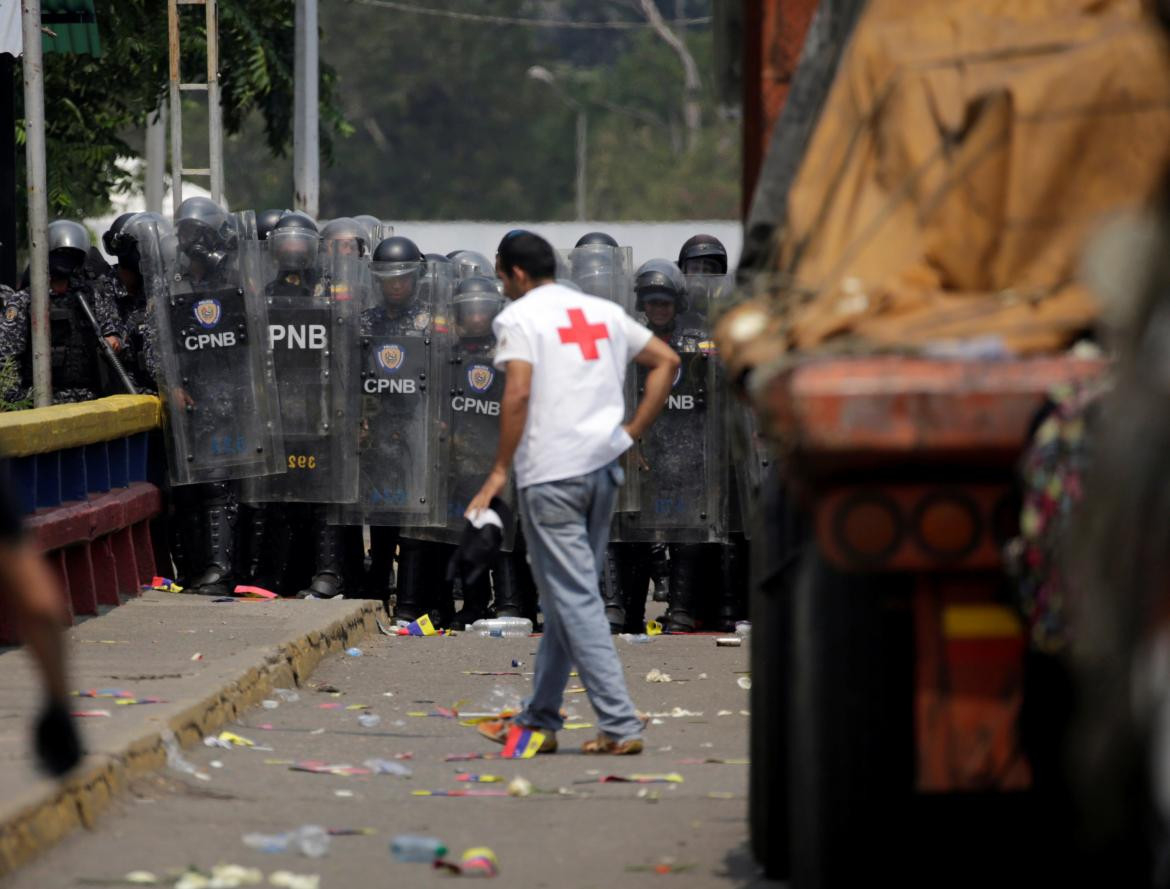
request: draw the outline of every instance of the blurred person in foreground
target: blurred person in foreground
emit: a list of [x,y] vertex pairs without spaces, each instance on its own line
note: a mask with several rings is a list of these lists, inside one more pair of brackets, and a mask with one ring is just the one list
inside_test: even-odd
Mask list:
[[78,763],[82,755],[81,744],[69,710],[62,627],[68,623],[68,613],[58,584],[44,560],[22,536],[19,516],[9,492],[4,473],[0,471],[0,606],[12,613],[19,631],[43,677],[44,703],[35,728],[34,747],[40,766],[52,776],[62,776]]
[[[512,231],[500,242],[496,270],[512,303],[492,321],[498,343],[493,366],[506,372],[497,455],[491,473],[466,510],[470,519],[505,489],[511,469],[515,467],[520,511],[544,616],[532,696],[514,718],[482,724],[478,730],[487,738],[514,748],[530,732],[539,732],[537,752],[555,753],[565,686],[575,664],[598,717],[599,736],[582,747],[584,754],[640,754],[644,724],[634,709],[604,611],[599,585],[618,488],[624,479],[617,459],[643,434],[663,408],[680,361],[673,350],[614,303],[556,284],[556,255],[548,242],[531,232]],[[630,360],[648,367],[644,396],[632,420],[623,426],[625,373]]]

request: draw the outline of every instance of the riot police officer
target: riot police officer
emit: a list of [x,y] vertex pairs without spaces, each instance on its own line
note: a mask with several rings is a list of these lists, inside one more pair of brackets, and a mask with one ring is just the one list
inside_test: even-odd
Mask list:
[[260,241],[266,240],[273,229],[274,229],[286,212],[285,210],[270,208],[258,212],[256,216],[257,236]]
[[576,243],[574,247],[579,248],[589,246],[605,246],[617,248],[619,245],[615,238],[605,232],[593,231],[582,235]]
[[126,333],[125,345],[119,356],[141,392],[155,392],[156,381],[146,358],[146,346],[153,320],[149,313],[149,298],[142,266],[142,254],[139,248],[139,241],[167,237],[172,233],[170,223],[161,214],[150,212],[131,214],[129,219],[120,216],[103,236],[104,248],[118,260],[112,271],[117,278]]
[[216,596],[231,594],[236,582],[240,486],[226,464],[254,451],[249,424],[264,426],[259,409],[245,391],[234,392],[247,368],[246,328],[242,321],[237,232],[225,210],[206,197],[191,197],[181,204],[174,218],[174,245],[164,238],[155,261],[161,266],[153,276],[163,289],[154,303],[154,324],[148,326],[144,352],[148,366],[159,382],[172,419],[170,442],[175,515],[172,549],[181,582],[188,592]]
[[680,249],[678,265],[684,275],[725,275],[728,270],[728,257],[726,249],[718,238],[707,234],[698,234],[686,240]]
[[710,396],[706,393],[708,336],[703,317],[691,313],[687,297],[687,282],[675,264],[662,258],[644,263],[635,274],[635,308],[644,316],[646,325],[684,358],[680,373],[663,417],[641,446],[650,474],[643,482],[642,513],[620,517],[613,547],[617,579],[605,592],[607,612],[612,628],[638,632],[644,623],[645,598],[654,569],[653,542],[669,543],[669,603],[665,628],[669,632],[692,632],[706,602],[699,601],[699,590],[720,584],[716,567],[722,564],[721,544],[708,542],[706,505],[698,505],[708,481],[706,473],[723,471],[723,467],[706,466],[713,456],[706,451],[707,422],[718,422],[700,408]]
[[364,351],[362,440],[364,473],[360,494],[365,519],[371,526],[370,562],[364,583],[366,596],[387,597],[396,544],[398,548],[397,597],[396,617],[412,621],[433,608],[442,622],[449,621],[454,606],[437,588],[444,569],[441,546],[428,542],[399,537],[402,527],[411,523],[406,515],[423,498],[418,493],[423,478],[431,469],[424,453],[429,434],[438,432],[428,428],[427,355],[433,344],[436,322],[430,293],[424,293],[423,280],[428,267],[424,256],[413,240],[395,235],[380,241],[371,257],[372,303],[362,312],[361,329]]
[[[89,234],[79,222],[58,219],[48,225],[50,354],[54,404],[96,399],[107,391],[120,391],[116,385],[111,386],[103,381],[108,373],[98,338],[102,336],[115,352],[121,349],[126,335],[116,305],[108,290],[96,287],[84,270],[90,244]],[[28,289],[5,293],[0,324],[0,361],[9,360],[17,363],[21,379],[21,391],[6,393],[10,400],[21,400],[30,396],[32,383],[31,294]],[[85,310],[87,305],[92,312],[93,321]]]
[[494,263],[482,254],[471,250],[458,250],[448,254],[448,258],[454,265],[456,278],[460,281],[469,277],[476,276],[491,280],[495,279]]

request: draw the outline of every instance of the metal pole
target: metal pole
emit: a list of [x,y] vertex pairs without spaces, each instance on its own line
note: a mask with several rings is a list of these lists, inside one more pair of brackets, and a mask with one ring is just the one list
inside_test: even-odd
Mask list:
[[26,187],[28,202],[28,233],[30,249],[31,335],[33,355],[33,395],[35,408],[52,404],[48,300],[48,273],[46,161],[41,22],[41,0],[22,0],[23,71],[26,147]]
[[576,129],[577,140],[576,151],[576,212],[578,221],[586,221],[586,188],[587,166],[587,113],[584,107],[579,107],[577,114]]
[[176,215],[182,200],[182,153],[180,44],[177,0],[168,0],[169,87],[169,108],[171,139],[171,165],[172,213]]
[[0,58],[0,128],[0,188],[0,282],[14,288],[18,286],[16,267],[17,240],[16,231],[17,203],[15,93],[14,71],[15,59],[11,53],[1,53]]
[[296,20],[294,84],[294,208],[314,217],[318,216],[319,200],[319,118],[318,5],[317,0],[297,0]]
[[145,180],[145,204],[148,211],[161,213],[164,194],[166,163],[166,102],[159,105],[155,115],[148,119],[145,138],[146,175]]
[[217,0],[205,0],[206,5],[207,83],[207,92],[209,127],[209,161],[211,198],[216,203],[224,207],[223,134],[222,113],[218,75],[218,37]]

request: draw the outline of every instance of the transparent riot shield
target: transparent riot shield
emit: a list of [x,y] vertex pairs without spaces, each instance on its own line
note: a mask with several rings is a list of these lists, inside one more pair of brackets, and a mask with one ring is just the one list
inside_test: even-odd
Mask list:
[[[633,268],[632,248],[597,244],[558,251],[558,277],[565,276],[565,283],[571,283],[586,293],[617,303],[629,314],[634,315]],[[615,513],[637,512],[640,508],[641,500],[638,488],[641,482],[641,475],[636,469],[632,452],[627,452],[623,459],[626,481],[619,493]],[[628,369],[625,394],[627,409],[626,421],[632,418],[639,396],[637,379],[632,366]]]
[[[358,258],[317,255],[315,236],[293,231],[291,237],[302,237],[311,256],[273,240],[245,244],[241,252],[248,299],[265,302],[268,317],[267,344],[272,353],[276,391],[283,436],[286,473],[247,480],[243,497],[251,502],[351,503],[357,501],[358,321],[360,307],[354,297],[360,295],[365,267]],[[300,264],[291,266],[290,255]]]
[[735,497],[729,518],[732,523],[732,530],[741,532],[750,539],[751,533],[751,518],[755,513],[766,474],[772,458],[769,445],[760,433],[755,413],[745,404],[729,396],[725,399],[728,406],[728,426],[730,437],[730,447]]
[[279,416],[274,395],[271,354],[267,346],[267,313],[264,301],[247,297],[240,259],[241,242],[238,231],[248,231],[250,213],[228,217],[222,225],[189,224],[173,234],[139,242],[141,265],[153,310],[155,347],[159,358],[160,391],[171,480],[174,485],[247,478],[285,471]]
[[[705,288],[708,297],[698,309],[687,301],[675,305],[672,317],[652,319],[640,314],[636,317],[664,338],[679,354],[681,361],[665,409],[638,444],[632,458],[640,481],[640,511],[617,517],[615,539],[627,542],[725,542],[729,530],[728,497],[731,474],[728,459],[728,438],[722,374],[710,333],[710,317],[724,291],[708,282],[688,281],[688,285]],[[635,371],[640,397],[646,374],[640,366]]]
[[397,526],[433,526],[441,523],[445,512],[445,438],[442,427],[447,368],[443,365],[439,339],[447,334],[452,275],[437,264],[371,262],[360,319],[358,384],[360,392],[358,497],[355,504],[338,508],[334,520],[340,523]]
[[[447,384],[443,408],[443,436],[446,442],[445,455],[446,496],[440,523],[433,527],[404,529],[406,537],[457,544],[465,524],[464,513],[473,496],[478,492],[493,467],[498,444],[501,409],[505,385],[505,373],[494,368],[496,341],[491,329],[492,318],[503,306],[503,298],[492,308],[479,308],[457,296],[453,300],[449,331],[436,339],[442,362],[447,368]],[[512,551],[516,528],[515,490],[510,486],[501,496],[513,507],[513,521],[504,531],[502,550]]]

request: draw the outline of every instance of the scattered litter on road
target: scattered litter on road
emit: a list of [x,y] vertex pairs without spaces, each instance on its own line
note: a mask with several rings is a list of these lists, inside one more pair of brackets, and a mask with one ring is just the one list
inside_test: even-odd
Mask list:
[[711,799],[726,800],[732,800],[737,798],[735,793],[723,791],[711,791],[706,794],[706,797]]
[[721,710],[717,712],[717,716],[721,717],[734,715],[734,712],[730,710]]
[[477,847],[464,851],[459,864],[441,860],[435,860],[433,865],[436,870],[442,870],[454,876],[490,878],[498,876],[498,862],[494,852],[488,847]]
[[164,729],[160,734],[165,750],[168,766],[178,771],[204,781],[210,781],[210,775],[197,767],[183,756],[177,740],[173,732],[169,729]]
[[706,680],[709,678],[707,673],[703,672],[705,673],[700,673],[698,677],[696,678],[699,680]]
[[639,789],[636,795],[638,799],[643,799],[651,803],[657,803],[661,798],[661,793],[656,790],[651,790],[648,788],[644,787]]
[[657,668],[653,668],[646,674],[645,681],[649,683],[668,683],[673,681],[670,675],[663,672]]
[[345,707],[345,710],[350,711],[364,711],[370,709],[370,705],[366,704],[350,704]]
[[361,648],[356,647],[353,647],[346,649],[345,654],[351,657],[359,657],[363,656],[363,652]]
[[354,792],[351,790],[342,789],[338,789],[334,791],[334,796],[341,798],[351,798],[354,796]]
[[719,758],[709,757],[707,758],[696,758],[677,760],[678,764],[685,765],[719,764],[734,765],[750,765],[750,760],[745,758]]
[[[351,776],[372,774],[369,769],[356,767],[349,764],[333,764],[318,760],[299,760],[289,765],[289,771],[300,771],[318,774],[328,774],[347,777]],[[286,764],[288,761],[273,761],[273,764]]]
[[512,668],[518,668],[523,666],[523,661],[518,659],[512,659],[511,664]]
[[224,763],[220,760],[213,760],[208,763],[210,767],[218,769],[223,768]]
[[332,684],[324,683],[310,686],[315,692],[329,694],[340,694],[341,690]]
[[261,705],[264,709],[271,710],[277,709],[280,705],[280,702],[274,699],[265,699],[261,701]]
[[458,789],[456,790],[417,790],[411,791],[411,796],[422,797],[445,798],[455,798],[506,797],[510,796],[507,790],[467,789]]
[[153,576],[150,584],[142,586],[145,589],[176,593],[182,592],[184,588],[176,583],[175,581],[169,578],[158,576]]
[[[254,741],[230,731],[220,731],[217,737],[217,741],[224,742],[229,746],[236,746],[252,748],[257,746]],[[205,743],[208,741],[205,737]]]
[[588,722],[566,722],[563,726],[563,730],[577,730],[593,728],[595,724]]
[[664,627],[658,620],[647,620],[646,625],[645,634],[651,637],[664,634]]
[[623,633],[618,636],[628,643],[633,644],[644,644],[652,641],[652,637],[648,634],[643,633],[639,634]]
[[679,784],[684,782],[684,777],[676,772],[670,773],[618,775],[608,775],[574,781],[573,784],[612,783],[630,783],[645,784],[660,783]]
[[534,792],[534,788],[530,781],[518,775],[510,781],[506,790],[510,796],[523,798],[529,796]]
[[309,858],[321,858],[328,854],[330,846],[330,837],[325,828],[317,825],[305,825],[295,830],[279,834],[247,833],[241,838],[245,845],[262,852],[273,854],[295,851]]
[[271,874],[269,878],[270,885],[282,889],[319,889],[320,885],[319,875],[297,874],[287,871],[276,871]]
[[456,781],[467,783],[500,783],[504,781],[504,777],[495,775],[485,774],[460,773],[456,775]]
[[742,647],[742,638],[737,636],[731,636],[729,637],[716,637],[715,642],[717,647]]
[[501,677],[506,676],[521,677],[524,675],[520,672],[514,671],[463,671],[463,675],[477,676]]
[[751,630],[751,621],[737,621],[735,624],[735,632],[737,636],[746,637],[750,636]]
[[447,848],[438,838],[406,834],[394,836],[390,844],[390,851],[394,858],[402,862],[415,863],[432,863],[440,859],[447,854]]
[[[381,758],[371,758],[363,761],[362,765],[376,775],[390,775],[400,777],[412,777],[412,769],[398,761]],[[410,758],[409,753],[402,758]]]
[[201,652],[197,652],[189,659],[192,661],[199,661],[203,660],[203,656]]
[[631,865],[626,867],[625,870],[630,873],[652,873],[662,875],[667,875],[675,873],[683,873],[694,869],[696,865],[692,863],[682,864],[677,864],[670,862],[665,862],[654,865]]
[[737,679],[737,685],[744,690],[751,690],[751,676],[742,676]]
[[342,706],[340,703],[334,702],[326,702],[319,705],[319,709],[332,710],[340,710]]
[[111,716],[111,712],[107,710],[94,709],[96,710],[83,710],[71,711],[71,715],[76,718],[107,718]]
[[331,836],[372,836],[377,834],[376,828],[365,827],[363,828],[329,828],[327,832]]
[[298,693],[290,689],[282,688],[277,688],[273,690],[273,694],[278,698],[285,703],[294,703],[299,701],[300,697]]
[[378,715],[366,712],[362,712],[357,718],[358,723],[365,728],[372,728],[378,726],[381,722],[381,717]]

